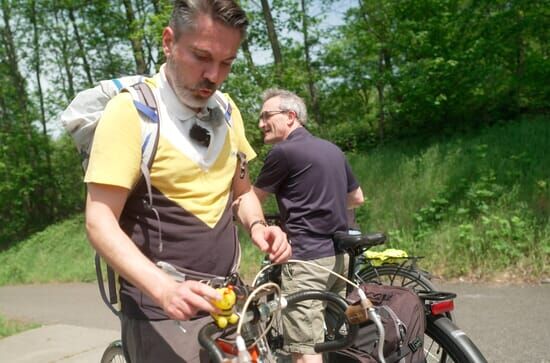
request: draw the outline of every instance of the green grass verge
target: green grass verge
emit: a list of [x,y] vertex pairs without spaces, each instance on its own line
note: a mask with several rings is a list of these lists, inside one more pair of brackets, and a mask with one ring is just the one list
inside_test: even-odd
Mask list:
[[550,273],[550,125],[548,118],[542,117],[504,123],[470,134],[454,136],[445,140],[416,140],[412,142],[386,146],[366,155],[352,155],[352,164],[367,197],[367,203],[358,210],[358,218],[364,230],[383,230],[391,234],[390,246],[407,249],[418,255],[426,256],[423,266],[446,277],[468,276],[476,278],[491,278],[502,273],[522,279],[537,279]]
[[13,284],[59,282],[95,281],[95,272],[93,262],[94,251],[87,242],[83,219],[83,215],[78,215],[52,226],[44,230],[0,253],[0,285]]
[[0,339],[5,337],[19,333],[28,330],[39,327],[40,325],[34,323],[30,323],[17,320],[9,320],[0,315]]

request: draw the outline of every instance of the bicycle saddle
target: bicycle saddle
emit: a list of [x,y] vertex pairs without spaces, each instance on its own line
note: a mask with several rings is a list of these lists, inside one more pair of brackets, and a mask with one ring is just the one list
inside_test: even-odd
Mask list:
[[378,245],[383,244],[387,239],[385,234],[381,232],[377,232],[364,234],[360,234],[350,233],[346,231],[338,231],[333,235],[333,239],[335,246],[337,250],[345,251],[354,250],[361,247],[372,247]]

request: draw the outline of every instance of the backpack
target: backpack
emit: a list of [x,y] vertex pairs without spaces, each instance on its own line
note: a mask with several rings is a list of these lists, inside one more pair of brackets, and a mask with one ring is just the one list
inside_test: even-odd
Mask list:
[[97,125],[109,100],[121,92],[126,92],[130,93],[141,120],[142,148],[142,155],[140,169],[146,184],[149,196],[149,206],[152,206],[151,183],[149,173],[156,151],[159,137],[160,121],[156,99],[152,87],[145,76],[127,76],[119,78],[101,81],[96,87],[80,91],[61,115],[62,124],[71,136],[82,159],[82,165],[85,172],[87,168],[94,136]]
[[[380,315],[385,332],[384,347],[383,353],[386,363],[412,363],[425,362],[424,352],[422,347],[425,328],[426,324],[423,304],[417,295],[409,289],[403,287],[364,283],[359,286],[377,309]],[[361,324],[356,338],[353,345],[349,348],[336,352],[333,362],[351,362],[374,363],[379,362],[378,355],[378,330],[372,321]],[[359,297],[356,289],[347,296],[349,304],[359,304]]]

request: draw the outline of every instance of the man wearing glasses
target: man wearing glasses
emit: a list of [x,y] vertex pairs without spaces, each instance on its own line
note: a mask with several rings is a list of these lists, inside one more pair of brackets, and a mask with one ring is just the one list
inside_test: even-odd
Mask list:
[[[264,143],[275,144],[266,157],[263,167],[255,183],[254,191],[263,202],[271,192],[275,195],[278,205],[284,230],[292,244],[292,258],[313,262],[345,276],[347,265],[346,256],[335,251],[332,237],[335,231],[348,231],[348,210],[363,204],[363,194],[342,151],[335,145],[327,141],[313,136],[306,129],[307,113],[304,101],[294,93],[284,90],[270,89],[263,93],[263,103],[258,124],[264,135]],[[313,351],[314,344],[324,341],[323,308],[320,301],[309,300],[296,307],[288,308],[283,317],[286,350],[292,352],[293,362],[322,362],[322,356]],[[283,265],[282,274],[282,290],[285,295],[304,289],[328,290],[344,295],[346,283],[321,269],[303,264]]]
[[[198,312],[217,312],[211,300],[221,298],[214,288],[202,282],[202,275],[228,276],[236,267],[239,251],[233,220],[234,214],[250,233],[252,241],[275,262],[285,261],[290,256],[290,247],[283,232],[278,228],[266,226],[260,204],[251,186],[244,160],[254,158],[255,154],[245,137],[241,116],[235,104],[217,90],[229,74],[248,23],[244,12],[234,0],[176,0],[170,22],[162,34],[163,49],[167,62],[149,82],[153,88],[160,118],[160,135],[150,171],[151,191],[140,182],[141,142],[141,127],[138,114],[129,94],[124,92],[113,98],[107,106],[97,128],[85,178],[87,185],[86,226],[91,244],[120,275],[122,340],[127,360],[133,363],[180,362],[204,362],[208,360],[201,352],[197,339],[197,331],[211,319],[206,313],[197,317]],[[185,280],[179,283],[158,267],[157,262],[169,263],[179,269],[187,269]],[[145,203],[151,197],[152,205]]]

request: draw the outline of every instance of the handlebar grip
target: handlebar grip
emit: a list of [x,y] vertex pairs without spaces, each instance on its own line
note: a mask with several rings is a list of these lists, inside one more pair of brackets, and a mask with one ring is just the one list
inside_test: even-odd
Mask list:
[[213,363],[221,363],[225,362],[225,357],[223,353],[219,347],[218,347],[213,338],[214,334],[219,331],[215,323],[211,322],[201,328],[198,334],[198,340],[200,345],[208,352],[211,359]]
[[306,300],[319,300],[326,301],[330,305],[338,310],[346,323],[349,332],[341,339],[319,343],[314,346],[315,352],[319,353],[344,349],[352,345],[358,333],[358,325],[351,323],[345,313],[348,305],[345,299],[334,293],[325,291],[312,290],[308,291],[301,291],[287,296],[287,301],[289,306]]

